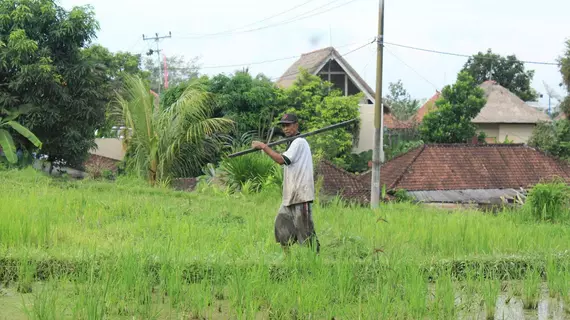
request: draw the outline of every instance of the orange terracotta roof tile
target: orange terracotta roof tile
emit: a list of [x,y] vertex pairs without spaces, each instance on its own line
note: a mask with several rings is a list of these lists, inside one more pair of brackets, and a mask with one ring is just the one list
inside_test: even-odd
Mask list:
[[[522,144],[503,144],[486,145],[464,144],[437,144],[433,145],[424,145],[410,151],[383,164],[381,168],[381,184],[386,186],[387,190],[404,189],[408,191],[447,190],[528,188],[542,181],[558,177],[570,184],[570,164],[546,155],[538,150]],[[358,175],[352,174],[336,167],[329,162],[319,165],[319,172],[324,178],[324,188],[334,193],[338,191],[343,197],[354,199],[363,202],[369,202],[371,171]]]

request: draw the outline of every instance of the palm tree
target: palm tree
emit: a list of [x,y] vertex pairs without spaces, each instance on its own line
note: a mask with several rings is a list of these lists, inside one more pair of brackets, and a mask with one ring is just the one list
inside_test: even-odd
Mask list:
[[117,107],[125,126],[132,130],[125,138],[130,156],[127,161],[127,167],[146,177],[152,185],[169,178],[174,174],[182,175],[195,169],[203,164],[201,160],[210,153],[216,145],[214,135],[228,131],[232,128],[233,122],[229,119],[213,117],[214,107],[212,96],[198,83],[192,83],[187,87],[178,100],[168,106],[159,106],[159,102],[141,78],[129,76],[125,79],[125,98],[119,94],[117,100]]
[[0,113],[0,146],[3,151],[5,156],[9,162],[13,164],[17,162],[17,153],[13,138],[11,134],[7,129],[10,128],[14,130],[31,142],[35,147],[41,148],[42,144],[40,140],[29,130],[14,120],[25,111],[22,110],[12,112],[2,109]]

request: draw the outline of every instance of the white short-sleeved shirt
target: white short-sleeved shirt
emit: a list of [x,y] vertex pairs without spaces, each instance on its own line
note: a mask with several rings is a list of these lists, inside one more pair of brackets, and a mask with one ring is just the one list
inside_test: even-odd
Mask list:
[[285,162],[284,168],[283,191],[283,200],[282,204],[285,206],[307,202],[314,201],[314,181],[312,156],[309,144],[304,138],[296,138],[282,155]]

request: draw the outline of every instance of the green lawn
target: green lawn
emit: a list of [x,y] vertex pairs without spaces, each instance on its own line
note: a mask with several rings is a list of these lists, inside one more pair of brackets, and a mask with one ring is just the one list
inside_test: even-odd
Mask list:
[[[456,302],[453,295],[472,292],[491,306],[501,292],[528,300],[538,293],[541,273],[553,298],[569,300],[570,278],[570,226],[530,223],[518,217],[521,213],[507,212],[496,215],[462,211],[453,212],[404,204],[384,204],[377,212],[336,203],[314,207],[314,219],[323,251],[316,257],[305,248],[295,247],[290,257],[284,258],[273,237],[273,221],[280,202],[279,191],[253,195],[229,195],[211,188],[201,192],[187,193],[148,187],[136,180],[122,179],[114,183],[86,181],[68,182],[50,179],[30,169],[23,171],[0,172],[0,280],[7,286],[5,298],[0,291],[0,319],[8,316],[1,310],[13,310],[18,287],[33,290],[17,301],[30,306],[28,315],[43,319],[59,318],[64,315],[74,319],[139,318],[179,319],[181,315],[211,318],[268,318],[277,319],[308,318],[320,319],[397,318],[407,319],[456,317],[469,304]],[[509,284],[495,286],[496,281]]]

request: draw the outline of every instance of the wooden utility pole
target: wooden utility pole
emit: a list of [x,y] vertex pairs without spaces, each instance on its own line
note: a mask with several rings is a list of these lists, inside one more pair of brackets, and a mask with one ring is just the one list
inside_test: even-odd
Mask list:
[[371,193],[371,206],[373,209],[377,208],[379,204],[381,188],[380,187],[380,166],[383,159],[383,106],[382,97],[383,49],[384,21],[384,0],[380,0],[379,7],[378,33],[377,44],[377,63],[375,101],[374,108],[375,106],[374,123],[375,127],[374,138],[374,144],[372,164]]

